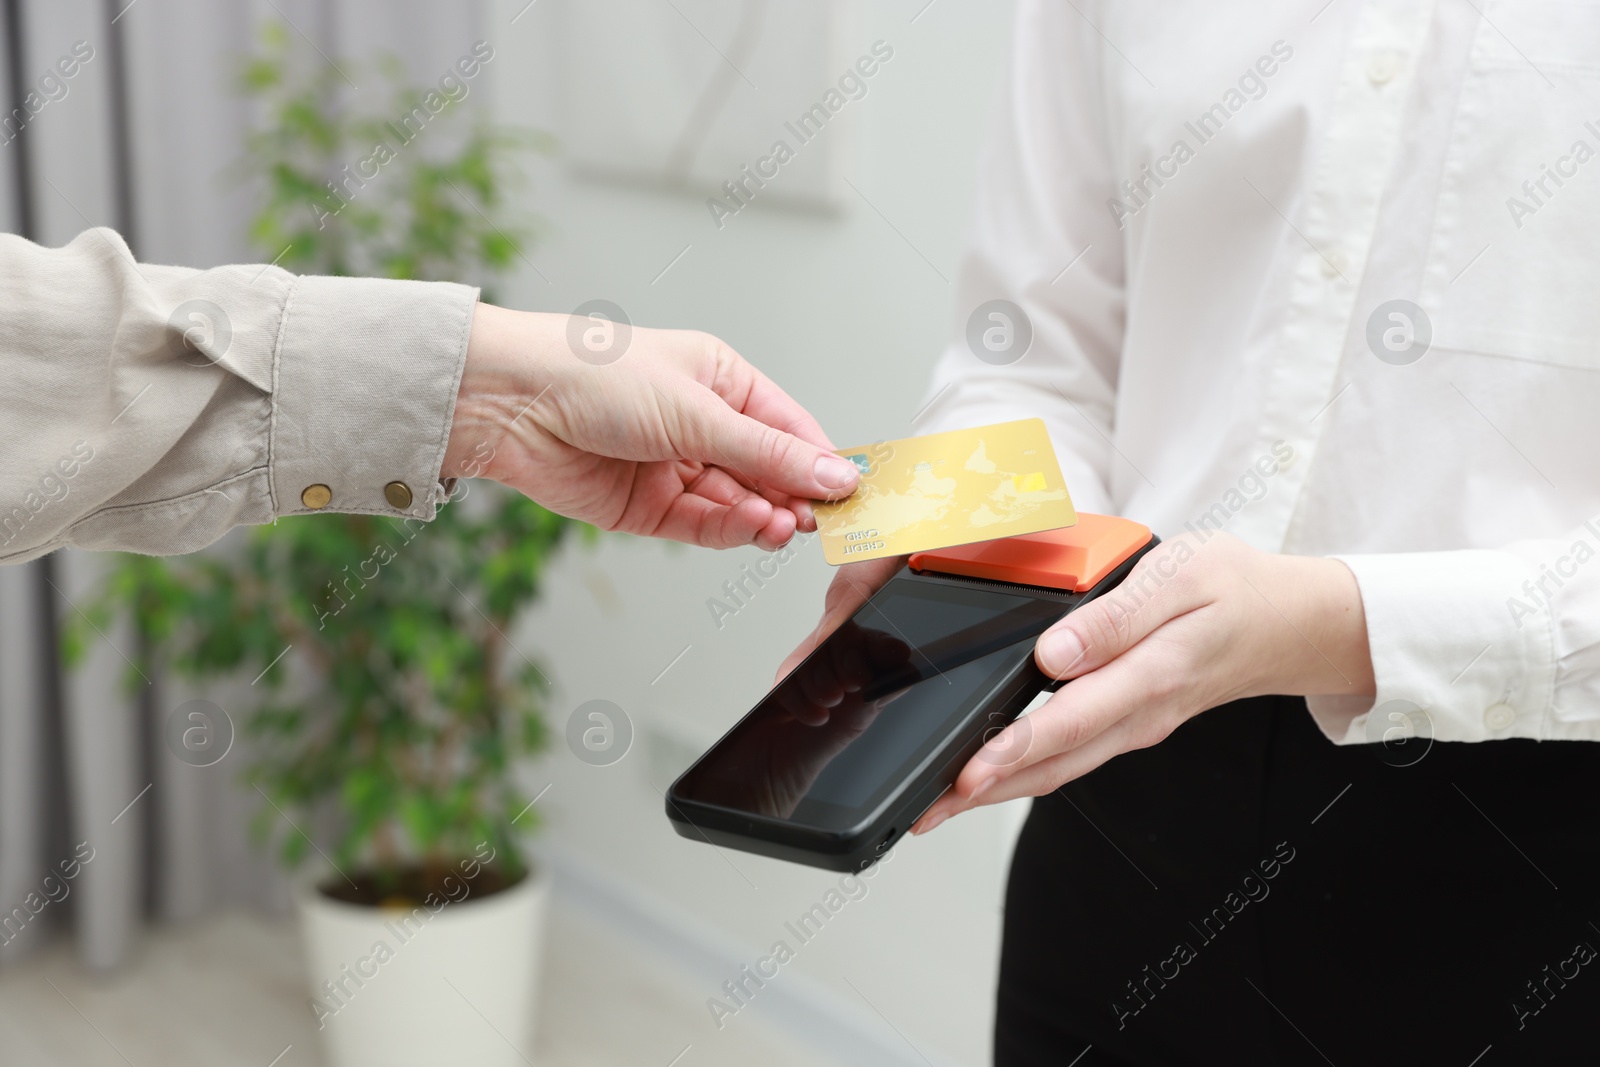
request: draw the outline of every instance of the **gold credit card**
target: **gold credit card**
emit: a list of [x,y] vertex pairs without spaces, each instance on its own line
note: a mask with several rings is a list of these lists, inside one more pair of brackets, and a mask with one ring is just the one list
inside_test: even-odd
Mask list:
[[1042,419],[1034,418],[841,450],[837,453],[855,463],[862,473],[859,487],[850,498],[814,506],[826,561],[837,565],[1073,526],[1078,521]]

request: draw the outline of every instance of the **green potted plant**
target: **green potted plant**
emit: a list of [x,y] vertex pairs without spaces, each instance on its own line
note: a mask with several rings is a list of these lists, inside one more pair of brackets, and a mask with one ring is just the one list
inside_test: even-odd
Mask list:
[[[126,614],[152,660],[195,681],[259,677],[249,691],[259,702],[244,715],[251,759],[245,782],[263,797],[255,828],[291,869],[310,859],[320,870],[298,896],[311,974],[311,1006],[335,1065],[519,1062],[530,1038],[547,880],[528,863],[521,844],[537,817],[513,776],[516,760],[543,747],[546,674],[506,636],[537,595],[544,564],[578,525],[500,487],[463,479],[432,524],[364,515],[286,518],[228,542],[216,553],[169,559],[121,556],[88,617],[98,623]],[[515,152],[549,149],[546,137],[483,127],[458,107],[494,51],[480,42],[435,86],[408,89],[386,63],[394,93],[375,113],[336,103],[350,66],[299,53],[282,27],[271,26],[241,77],[262,118],[238,170],[264,192],[249,234],[263,258],[299,272],[489,282],[506,270],[529,239],[527,228],[506,220],[504,203]],[[338,180],[348,164],[381,158],[360,187]],[[93,634],[87,627],[68,641],[74,655]]]

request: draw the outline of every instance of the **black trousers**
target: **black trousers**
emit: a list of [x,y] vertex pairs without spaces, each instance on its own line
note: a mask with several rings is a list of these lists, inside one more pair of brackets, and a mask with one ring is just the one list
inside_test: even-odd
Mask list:
[[1199,715],[1155,748],[1127,754],[1036,802],[1016,850],[1007,897],[995,1041],[996,1067],[1127,1065],[1543,1065],[1600,1063],[1600,743],[1530,742],[1336,747],[1321,737],[1299,698],[1269,697],[1237,702]]

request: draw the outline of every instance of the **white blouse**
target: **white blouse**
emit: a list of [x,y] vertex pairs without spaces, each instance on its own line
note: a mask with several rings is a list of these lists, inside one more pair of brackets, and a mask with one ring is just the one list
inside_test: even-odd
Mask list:
[[1342,557],[1359,579],[1376,671],[1377,699],[1315,698],[1311,711],[1338,742],[1375,741],[1394,728],[1393,707],[1420,707],[1415,723],[1439,740],[1600,739],[1600,256],[1600,7],[1556,1],[1316,0],[1312,3],[1022,0],[1012,55],[981,161],[975,233],[959,279],[955,339],[937,366],[919,433],[1035,415],[1047,420],[1078,508],[1132,516],[1164,535],[1222,527],[1263,550]]

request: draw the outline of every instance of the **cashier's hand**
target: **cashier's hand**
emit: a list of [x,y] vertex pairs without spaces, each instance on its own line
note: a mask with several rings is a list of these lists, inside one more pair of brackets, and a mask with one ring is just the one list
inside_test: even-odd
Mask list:
[[912,650],[897,635],[865,628],[848,619],[840,630],[841,640],[830,646],[829,654],[814,658],[773,692],[775,706],[749,727],[730,735],[728,756],[750,772],[742,782],[705,782],[705,800],[788,819],[828,765],[872,725],[880,711],[899,694],[870,697],[864,692],[873,678],[907,668]]
[[1145,556],[1117,589],[1067,616],[1038,639],[1034,658],[1045,674],[1070,680],[1049,701],[996,735],[965,767],[954,786],[912,828],[927,833],[950,816],[981,805],[1050,792],[1124,752],[1157,744],[1187,719],[1232,700],[1257,695],[1374,694],[1374,682],[1360,595],[1353,574],[1338,560],[1264,553],[1223,532],[1203,542],[1189,534],[1164,543]]
[[904,564],[906,557],[896,556],[843,565],[837,568],[826,594],[823,615],[817,626],[785,660],[778,669],[775,679],[782,680],[826,638],[854,615]]
[[804,409],[724,343],[706,333],[622,327],[608,339],[616,348],[589,350],[582,341],[606,325],[561,315],[524,313],[479,303],[473,320],[463,377],[442,469],[443,477],[487,477],[510,485],[549,509],[600,527],[720,548],[754,543],[770,550],[784,545],[797,530],[815,529],[811,500],[838,499],[853,492],[859,477],[854,465],[835,455],[817,423]]

